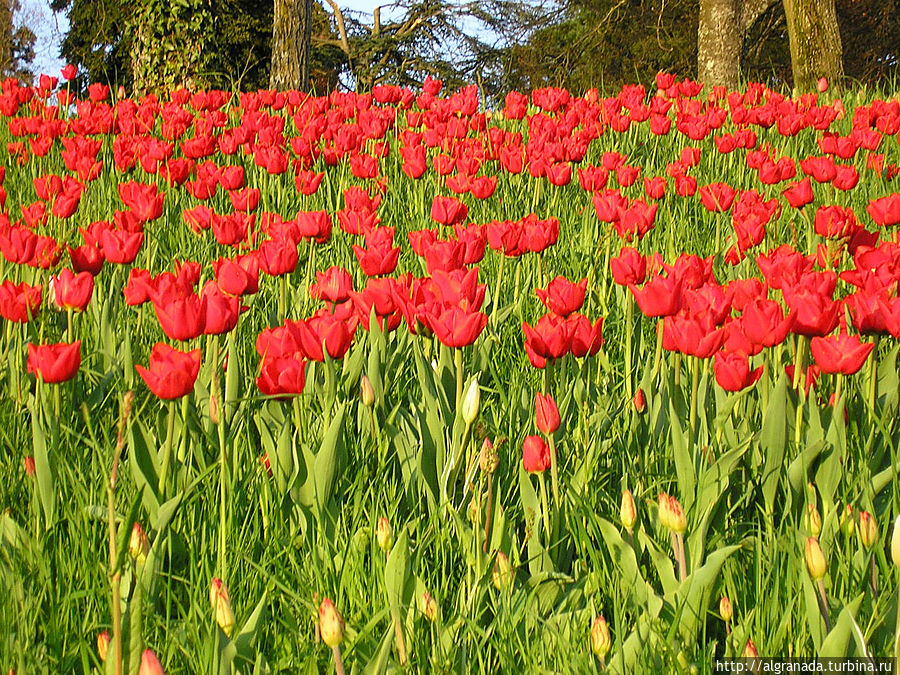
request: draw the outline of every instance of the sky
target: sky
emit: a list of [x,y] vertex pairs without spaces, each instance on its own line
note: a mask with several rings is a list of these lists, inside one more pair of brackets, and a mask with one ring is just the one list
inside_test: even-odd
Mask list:
[[[35,50],[36,56],[30,67],[37,74],[42,73],[57,76],[65,63],[59,56],[60,46],[68,26],[65,14],[51,12],[49,0],[21,0],[21,13],[23,21],[35,32],[37,39]],[[344,0],[340,3],[343,9],[371,14],[376,6],[382,5],[382,17],[387,18],[390,14],[390,3],[383,0]]]

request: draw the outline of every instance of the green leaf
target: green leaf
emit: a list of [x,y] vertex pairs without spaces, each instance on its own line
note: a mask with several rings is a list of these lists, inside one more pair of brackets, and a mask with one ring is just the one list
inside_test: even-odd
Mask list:
[[681,584],[678,590],[677,597],[678,606],[681,611],[681,619],[679,623],[679,628],[685,640],[692,644],[696,638],[697,633],[704,622],[710,598],[725,560],[742,547],[739,545],[730,545],[718,549],[708,556],[705,564],[697,570],[692,572]]
[[56,496],[54,471],[49,459],[45,432],[40,421],[35,401],[29,400],[28,406],[31,414],[33,453],[35,468],[35,473],[38,489],[38,494],[45,518],[45,526],[49,530],[55,522],[55,506]]
[[597,518],[596,522],[612,559],[619,571],[623,592],[635,603],[637,607],[645,609],[652,617],[657,617],[663,605],[663,601],[655,592],[652,586],[641,574],[633,547],[624,541],[618,529],[610,522],[602,518]]
[[760,437],[760,448],[764,456],[764,466],[760,480],[765,503],[766,513],[772,514],[776,494],[782,474],[787,441],[788,425],[787,412],[788,392],[788,377],[782,372],[779,376],[774,390],[771,395],[762,426]]
[[252,660],[252,648],[256,638],[266,608],[267,596],[267,591],[264,591],[255,608],[240,630],[234,638],[234,643],[238,654],[249,661]]
[[321,514],[332,495],[344,448],[343,439],[343,429],[346,404],[342,402],[337,408],[337,412],[331,422],[315,460],[315,495],[317,512]]
[[849,656],[849,646],[851,637],[862,636],[862,632],[854,619],[864,598],[864,594],[860,594],[850,603],[844,606],[839,615],[837,621],[823,641],[818,653],[818,657],[832,657],[836,658]]
[[674,406],[674,402],[670,400],[670,415],[669,419],[675,466],[678,480],[679,496],[683,505],[685,512],[689,512],[694,502],[695,490],[696,471],[690,448],[691,442],[689,437],[682,429]]

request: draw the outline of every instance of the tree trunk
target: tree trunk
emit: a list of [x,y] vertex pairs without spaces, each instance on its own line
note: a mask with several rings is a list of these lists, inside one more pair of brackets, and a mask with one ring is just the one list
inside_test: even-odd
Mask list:
[[795,90],[802,92],[814,91],[819,77],[826,77],[830,85],[838,87],[843,76],[842,47],[835,7],[835,0],[783,0],[788,29],[794,85]]
[[738,88],[740,79],[740,61],[743,38],[742,12],[743,0],[701,0],[698,30],[698,80],[709,86],[722,85],[730,89]]
[[311,42],[312,0],[275,0],[274,7],[272,54],[269,85],[271,89],[283,90],[294,89],[307,90],[309,86],[309,73]]

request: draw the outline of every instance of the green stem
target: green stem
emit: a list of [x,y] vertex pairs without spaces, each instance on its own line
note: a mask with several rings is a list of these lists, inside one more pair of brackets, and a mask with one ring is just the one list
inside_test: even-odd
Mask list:
[[159,479],[158,484],[158,492],[160,496],[161,504],[165,499],[165,491],[173,443],[175,420],[175,414],[176,400],[171,400],[168,404],[168,412],[167,431],[163,454]]
[[551,531],[549,517],[549,513],[547,496],[546,483],[543,472],[538,473],[539,485],[542,506],[545,535],[545,544],[547,549],[549,550],[551,545]]
[[626,290],[625,314],[626,328],[625,353],[625,364],[626,388],[628,399],[632,400],[634,396],[632,373],[632,355],[633,323],[633,308],[634,300],[630,291]]
[[500,253],[501,259],[494,292],[492,299],[492,303],[493,305],[490,318],[490,323],[495,326],[495,318],[498,310],[502,280],[504,272],[506,258],[506,254]]
[[548,438],[550,450],[551,468],[551,484],[553,501],[555,508],[555,521],[558,523],[561,510],[558,469],[557,451],[554,437],[551,433]]
[[875,347],[870,354],[868,368],[868,391],[867,402],[874,413],[877,403],[877,354],[878,350],[879,336],[874,337]]
[[463,389],[463,377],[464,377],[462,348],[458,348],[454,350],[454,355],[456,370],[456,409],[457,415],[461,414]]
[[700,373],[700,359],[697,357],[693,357],[691,363],[692,379],[690,413],[690,426],[692,433],[696,431],[698,404],[698,396]]

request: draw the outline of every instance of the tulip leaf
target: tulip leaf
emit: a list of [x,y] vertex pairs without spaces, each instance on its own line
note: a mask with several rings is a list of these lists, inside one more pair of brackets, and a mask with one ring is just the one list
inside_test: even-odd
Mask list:
[[676,576],[673,562],[668,553],[661,550],[652,539],[650,539],[642,530],[637,533],[641,540],[642,545],[646,548],[656,569],[663,592],[664,598],[670,600],[677,591],[679,587],[679,583]]
[[343,443],[343,431],[346,403],[341,403],[338,407],[315,458],[315,504],[317,513],[321,514],[332,495],[337,474],[344,450]]
[[689,512],[694,504],[696,472],[690,448],[691,444],[690,438],[682,429],[674,407],[674,402],[670,400],[670,414],[669,418],[674,459],[678,483],[679,495],[683,505],[685,512]]
[[224,416],[225,424],[230,425],[234,417],[238,404],[238,396],[240,388],[241,378],[241,372],[235,335],[235,331],[233,330],[228,334],[227,343],[227,367],[225,381],[225,390],[224,395],[225,407]]
[[237,634],[234,638],[234,642],[238,655],[248,660],[252,660],[252,648],[258,632],[260,624],[265,614],[267,598],[267,591],[264,590],[261,597],[253,611]]
[[[897,369],[896,363],[900,349],[900,344],[895,344],[884,358],[879,361],[877,368],[877,391],[879,400],[883,398],[881,402],[881,412],[882,416],[892,415],[897,407],[900,394],[900,374]],[[875,350],[870,358],[877,358],[877,350]]]
[[681,619],[678,623],[680,630],[687,643],[693,643],[696,638],[697,631],[704,622],[711,595],[716,584],[722,567],[726,559],[742,547],[738,545],[730,545],[718,549],[708,556],[704,565],[690,574],[681,584],[677,593],[677,601]]
[[770,397],[763,421],[760,436],[760,448],[764,456],[764,466],[760,480],[765,503],[766,513],[772,514],[776,492],[779,486],[782,473],[787,442],[788,424],[787,414],[788,390],[788,379],[785,373],[780,373],[776,385]]
[[132,476],[143,497],[145,507],[153,520],[159,508],[159,498],[157,494],[159,468],[156,453],[149,448],[156,447],[155,439],[151,439],[150,432],[141,420],[135,419],[129,426],[127,433],[128,438],[129,460]]
[[[270,463],[280,494],[284,495],[298,471],[292,433],[292,422],[286,418],[281,424],[274,455],[269,455]],[[308,465],[303,466],[308,473]]]
[[55,521],[55,508],[56,496],[54,471],[49,458],[45,433],[39,417],[39,411],[37,407],[37,403],[30,400],[28,404],[31,413],[33,452],[39,499],[44,512],[46,529],[50,530]]
[[[860,594],[852,601],[843,607],[834,625],[823,641],[817,656],[825,658],[831,657],[838,658],[849,656],[849,646],[851,637],[855,637],[859,643],[862,633],[855,619],[855,615],[858,611],[865,594]],[[865,654],[865,646],[863,642],[863,654]]]
[[129,552],[129,544],[133,526],[137,522],[138,514],[142,499],[139,492],[133,500],[126,517],[117,527],[118,531],[117,552],[113,573],[121,570],[125,564],[125,559]]
[[623,592],[630,597],[637,607],[645,608],[653,618],[658,615],[663,605],[662,599],[657,596],[653,588],[641,575],[633,547],[626,543],[616,527],[610,522],[602,518],[597,518],[597,523],[611,557],[619,571]]
[[[819,607],[818,593],[809,575],[804,570],[801,574],[801,581],[807,618],[807,622],[814,645],[815,651],[818,654],[821,650],[825,635],[825,628]],[[802,559],[795,559],[800,566],[804,564]]]
[[415,584],[409,572],[409,541],[405,528],[399,535],[387,558],[384,570],[386,594],[393,608],[407,607],[411,602]]

